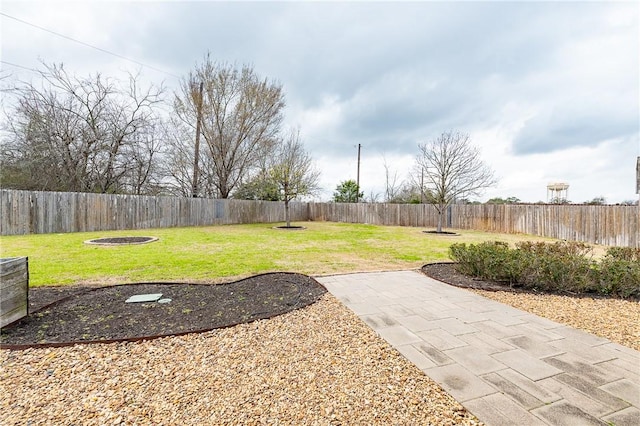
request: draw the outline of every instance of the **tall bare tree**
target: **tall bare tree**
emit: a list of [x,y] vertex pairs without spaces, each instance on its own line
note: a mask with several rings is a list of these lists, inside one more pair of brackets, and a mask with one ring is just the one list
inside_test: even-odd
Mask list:
[[161,89],[153,86],[141,87],[138,75],[130,75],[127,83],[112,80],[97,74],[86,78],[69,74],[63,65],[44,65],[39,84],[22,82],[10,92],[16,98],[7,114],[8,127],[4,132],[1,157],[3,186],[29,189],[89,192],[145,192],[146,184],[153,180],[153,159],[159,148],[155,105],[160,102]]
[[422,202],[421,190],[419,177],[416,181],[410,173],[407,179],[402,180],[399,175],[397,170],[391,170],[385,158],[383,156],[383,164],[385,171],[385,186],[384,201],[385,203],[408,204],[418,204]]
[[284,139],[279,141],[275,154],[269,168],[271,180],[276,184],[280,191],[281,199],[284,201],[286,226],[290,227],[290,218],[289,205],[290,201],[302,196],[309,195],[313,195],[319,188],[319,181],[320,173],[315,167],[311,156],[305,151],[304,146],[299,137],[299,131],[291,130],[288,136]]
[[423,171],[427,200],[435,205],[438,213],[437,232],[442,232],[442,220],[447,207],[459,198],[479,195],[483,189],[490,187],[496,183],[493,172],[481,159],[479,149],[471,144],[470,135],[458,132],[444,132],[438,137],[424,144],[419,144],[419,153],[416,158],[417,170]]
[[385,171],[385,202],[394,202],[396,199],[403,185],[403,183],[398,175],[398,170],[391,171],[385,157],[383,155],[383,164]]
[[[167,177],[165,185],[170,193],[177,196],[188,197],[193,196],[193,190],[195,142],[193,133],[188,125],[176,117],[172,117],[167,125],[162,164],[163,173]],[[197,196],[209,198],[218,198],[218,190],[215,184],[215,169],[211,157],[207,155],[200,155],[198,163],[199,169],[197,188]]]
[[260,159],[266,157],[273,148],[279,131],[282,119],[282,110],[285,104],[282,88],[278,83],[259,78],[251,67],[246,65],[239,69],[227,64],[216,63],[208,53],[203,60],[182,83],[180,93],[175,94],[174,109],[177,116],[189,128],[194,140],[197,120],[197,105],[200,99],[195,89],[202,82],[204,87],[202,99],[201,134],[208,148],[201,150],[201,158],[208,157],[213,167],[211,176],[202,177],[212,181],[216,188],[220,198],[228,198],[236,187],[249,179],[250,175],[256,171]]

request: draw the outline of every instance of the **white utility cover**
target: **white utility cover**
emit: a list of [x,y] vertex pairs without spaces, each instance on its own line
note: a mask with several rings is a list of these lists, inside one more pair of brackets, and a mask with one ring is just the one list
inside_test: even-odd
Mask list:
[[162,293],[157,293],[155,294],[147,294],[135,295],[128,298],[125,302],[126,303],[152,302],[156,302],[157,301],[162,297]]

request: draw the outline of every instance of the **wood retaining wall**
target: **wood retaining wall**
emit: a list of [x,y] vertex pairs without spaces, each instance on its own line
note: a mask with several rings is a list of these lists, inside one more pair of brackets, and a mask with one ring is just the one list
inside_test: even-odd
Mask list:
[[16,258],[4,258],[0,259],[0,327],[3,327],[28,315],[28,288],[29,278],[27,257],[18,257]]

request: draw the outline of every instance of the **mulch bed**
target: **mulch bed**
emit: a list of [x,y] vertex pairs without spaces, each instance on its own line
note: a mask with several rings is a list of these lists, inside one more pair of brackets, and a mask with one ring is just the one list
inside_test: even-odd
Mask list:
[[[271,317],[306,306],[318,300],[327,291],[322,285],[308,276],[288,273],[271,273],[257,276],[226,284],[210,285],[206,284],[160,283],[131,284],[103,287],[62,286],[58,287],[34,287],[29,290],[29,316],[3,329],[0,335],[0,343],[4,348],[13,345],[42,345],[57,346],[65,343],[124,340],[136,340],[143,338],[182,334],[219,328]],[[131,295],[162,293],[162,297],[172,301],[165,304],[154,302],[124,303]]]
[[[455,263],[451,262],[437,263],[424,265],[421,270],[425,275],[451,285],[463,288],[492,291],[505,291],[513,293],[540,294],[545,294],[565,296],[576,298],[609,299],[615,299],[618,297],[596,293],[576,293],[568,291],[561,291],[539,290],[531,288],[524,288],[515,284],[512,285],[506,282],[487,281],[462,274],[456,270]],[[640,301],[640,297],[631,297],[625,300]]]
[[517,291],[517,290],[504,283],[499,283],[482,280],[461,274],[455,269],[455,263],[434,263],[425,265],[422,268],[422,272],[426,275],[430,277],[458,287],[494,291]]
[[[35,287],[29,290],[29,316],[3,329],[0,335],[0,346],[5,347],[36,345],[57,346],[74,342],[85,342],[124,340],[133,340],[209,330],[276,316],[308,305],[318,300],[327,290],[311,277],[292,273],[271,273],[257,276],[231,283],[214,285],[202,284],[166,283],[130,284],[104,287],[86,286],[69,286]],[[460,287],[480,290],[540,293],[511,286],[507,283],[485,281],[463,275],[456,270],[454,263],[436,263],[423,266],[422,273],[443,282]],[[162,298],[171,298],[171,303],[123,303],[128,298],[134,294],[162,293]],[[574,297],[607,298],[600,295],[572,295]]]

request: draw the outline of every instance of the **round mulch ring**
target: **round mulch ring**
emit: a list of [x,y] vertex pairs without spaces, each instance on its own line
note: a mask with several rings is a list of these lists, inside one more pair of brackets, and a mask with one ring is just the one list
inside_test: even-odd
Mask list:
[[439,232],[435,230],[431,230],[427,231],[421,231],[424,233],[432,235],[449,236],[459,236],[460,234],[454,232],[446,231],[441,231]]
[[121,237],[101,238],[84,241],[85,244],[100,245],[121,245],[144,244],[153,242],[158,241],[158,237],[137,237],[129,236],[127,237]]
[[304,230],[307,228],[303,226],[276,226],[272,228],[274,229],[281,230]]

